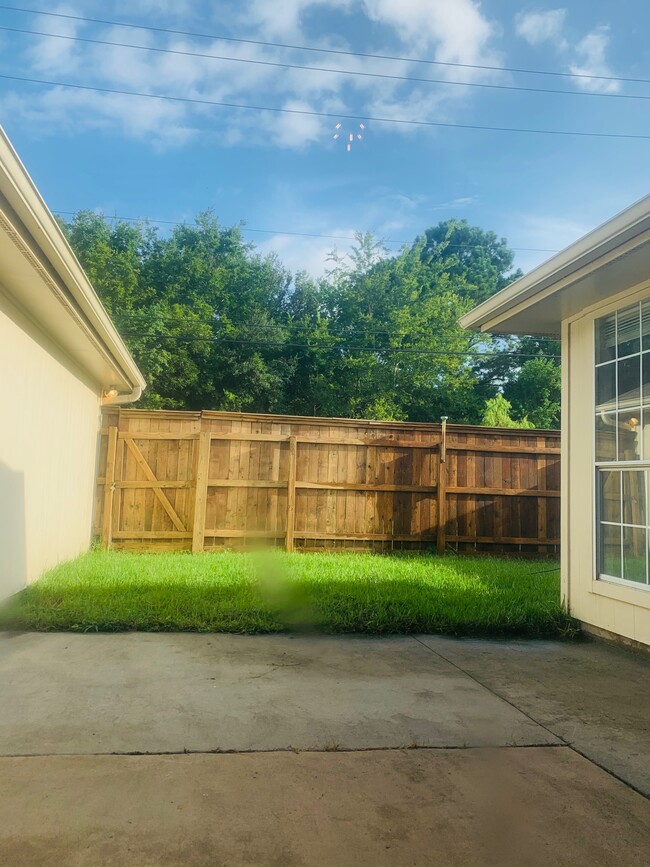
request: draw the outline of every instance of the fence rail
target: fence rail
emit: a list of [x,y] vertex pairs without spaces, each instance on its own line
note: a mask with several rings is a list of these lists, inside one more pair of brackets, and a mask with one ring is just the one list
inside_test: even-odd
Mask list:
[[326,419],[213,412],[203,413],[109,409],[104,411],[94,525],[105,546],[149,550],[189,549],[197,551],[271,543],[287,548],[424,549],[434,547],[442,553],[449,544],[459,551],[489,551],[494,553],[557,554],[559,543],[560,440],[558,431],[507,430],[482,427]]

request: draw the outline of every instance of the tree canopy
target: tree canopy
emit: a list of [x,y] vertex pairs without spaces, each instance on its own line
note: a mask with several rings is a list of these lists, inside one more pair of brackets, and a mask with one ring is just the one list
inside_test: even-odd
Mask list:
[[149,383],[139,406],[155,408],[213,409],[396,420],[437,421],[444,414],[453,422],[483,423],[487,401],[508,402],[515,417],[549,428],[559,421],[559,369],[556,343],[528,338],[496,339],[464,331],[457,323],[462,314],[519,275],[512,272],[513,255],[505,240],[462,221],[448,220],[430,229],[393,256],[370,234],[358,234],[349,256],[332,255],[326,276],[317,280],[304,273],[290,274],[275,255],[261,256],[236,227],[223,227],[211,212],[199,215],[193,225],[181,224],[165,235],[146,223],[113,222],[85,210],[61,226]]
[[461,293],[472,301],[474,307],[522,275],[521,271],[512,272],[514,253],[508,246],[505,238],[498,238],[495,233],[471,225],[465,220],[450,219],[426,230],[423,239],[417,239],[414,246],[420,247],[422,260],[426,263],[443,262],[448,273],[463,279],[464,285]]

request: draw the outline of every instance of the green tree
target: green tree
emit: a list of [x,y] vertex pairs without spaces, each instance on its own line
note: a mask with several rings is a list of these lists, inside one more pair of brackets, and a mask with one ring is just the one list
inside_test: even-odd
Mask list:
[[512,406],[508,400],[500,392],[494,397],[486,400],[482,423],[483,425],[495,427],[513,428],[530,429],[536,426],[525,417],[519,420],[513,419],[511,415]]
[[155,287],[145,284],[143,276],[143,265],[151,254],[156,242],[156,230],[144,223],[130,224],[122,221],[112,225],[102,216],[89,211],[79,211],[69,223],[59,221],[72,247],[110,315],[134,309],[154,301],[157,293]]
[[262,257],[244,240],[240,227],[223,227],[209,211],[165,234],[145,223],[112,222],[86,210],[62,225],[75,251],[148,380],[141,406],[158,408],[212,409],[436,422],[442,414],[456,422],[479,423],[485,416],[485,402],[497,393],[512,404],[514,415],[548,427],[556,422],[559,411],[559,369],[547,342],[530,338],[494,338],[465,331],[458,326],[458,317],[512,279],[512,253],[503,239],[461,221],[450,220],[428,230],[417,242],[392,255],[372,234],[358,234],[349,255],[332,254],[327,275],[318,281],[301,272],[292,277],[274,255]]
[[375,416],[431,421],[446,413],[458,421],[477,420],[478,406],[473,406],[473,392],[476,378],[466,352],[477,340],[476,336],[459,328],[457,320],[472,304],[463,294],[465,283],[461,276],[450,274],[443,262],[424,263],[419,247],[402,250],[397,256],[380,258],[373,263],[366,252],[377,250],[370,237],[364,236],[366,255],[353,256],[353,266],[336,270],[322,288],[321,295],[330,325],[330,333],[336,337],[339,352],[332,355],[331,369],[340,414],[356,417]]
[[284,349],[286,379],[284,385],[281,407],[279,411],[291,414],[332,416],[341,415],[339,385],[336,375],[339,340],[331,333],[331,324],[322,282],[317,282],[300,272],[296,277],[294,288],[288,297],[285,306],[287,339]]
[[521,271],[512,271],[514,255],[505,238],[500,238],[494,233],[469,224],[466,220],[450,219],[426,230],[423,238],[417,238],[413,248],[419,247],[422,259],[426,264],[443,263],[449,275],[462,278],[464,285],[462,294],[477,305],[522,275]]
[[560,414],[560,343],[556,339],[535,337],[497,337],[489,340],[485,347],[486,355],[476,360],[475,367],[478,381],[477,392],[487,397],[493,396],[495,389],[501,389],[506,398],[510,401],[517,416],[525,416],[534,423],[535,427],[555,428],[559,426]]
[[504,386],[504,393],[512,405],[514,412],[519,415],[526,415],[536,428],[558,428],[560,421],[561,393],[561,367],[551,359],[541,357],[527,360],[512,379]]
[[179,225],[165,238],[147,224],[110,223],[102,216],[82,211],[63,227],[82,264],[146,376],[149,385],[140,405],[158,408],[226,408],[272,412],[280,403],[286,364],[281,348],[286,336],[279,322],[291,277],[274,256],[261,257],[244,241],[239,227],[223,228],[210,213],[200,214],[194,225]]

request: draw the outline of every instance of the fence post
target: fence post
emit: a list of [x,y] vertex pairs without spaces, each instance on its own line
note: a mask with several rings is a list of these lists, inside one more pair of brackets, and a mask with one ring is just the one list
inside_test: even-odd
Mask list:
[[438,508],[437,547],[437,551],[439,555],[445,554],[446,542],[447,503],[446,489],[447,485],[446,444],[446,431],[447,417],[442,416],[441,437],[439,453],[438,482],[437,496]]
[[102,544],[104,549],[110,549],[112,542],[113,510],[115,486],[115,471],[118,437],[118,427],[116,423],[108,428],[106,461],[104,495],[104,502],[102,532]]
[[296,492],[297,439],[297,436],[289,436],[289,463],[287,493],[287,520],[285,542],[285,547],[286,551],[290,552],[294,550],[295,512]]
[[211,430],[201,430],[198,443],[198,449],[193,527],[192,538],[192,553],[203,552],[205,537],[205,527],[208,481],[211,440]]

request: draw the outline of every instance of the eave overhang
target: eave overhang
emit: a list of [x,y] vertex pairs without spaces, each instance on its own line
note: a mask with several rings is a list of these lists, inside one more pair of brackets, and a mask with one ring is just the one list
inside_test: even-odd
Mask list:
[[460,319],[461,326],[475,331],[508,334],[559,335],[562,321],[595,304],[606,301],[613,296],[650,279],[650,195],[636,203],[481,304]]
[[59,227],[1,127],[0,128],[0,290],[31,319],[102,389],[114,387],[122,394],[139,394],[145,386],[145,380],[100,301]]

